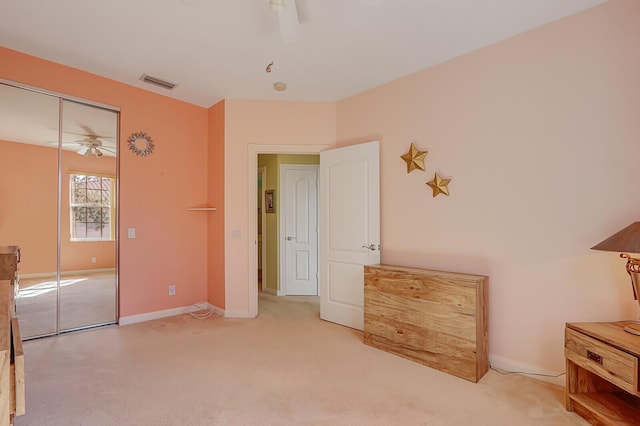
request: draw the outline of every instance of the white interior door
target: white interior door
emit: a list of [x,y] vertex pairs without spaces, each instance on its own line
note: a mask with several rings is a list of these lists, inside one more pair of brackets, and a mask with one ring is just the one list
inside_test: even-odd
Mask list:
[[318,295],[318,240],[317,236],[318,198],[317,180],[318,172],[318,165],[282,165],[280,169],[281,181],[281,193],[280,206],[282,206],[280,235],[281,241],[281,293],[285,295]]
[[320,315],[322,319],[362,330],[364,319],[363,309],[364,297],[364,265],[377,264],[380,260],[379,142],[375,141],[367,143],[320,152],[320,292],[321,296]]

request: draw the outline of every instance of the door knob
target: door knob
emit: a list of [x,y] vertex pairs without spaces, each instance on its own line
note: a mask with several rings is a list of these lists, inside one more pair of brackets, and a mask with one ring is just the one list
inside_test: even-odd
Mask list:
[[290,236],[289,236],[287,237],[286,238],[287,241],[292,241],[294,238]]
[[362,248],[365,248],[371,251],[376,251],[376,246],[375,244],[372,244],[368,245],[362,245]]

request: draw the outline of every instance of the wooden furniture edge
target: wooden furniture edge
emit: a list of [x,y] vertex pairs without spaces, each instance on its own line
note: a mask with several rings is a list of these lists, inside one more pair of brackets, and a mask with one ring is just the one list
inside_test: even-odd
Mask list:
[[565,356],[567,372],[566,379],[565,404],[566,410],[574,412],[592,424],[605,425],[638,425],[636,421],[640,416],[640,389],[637,389],[640,378],[637,360],[634,364],[634,370],[631,375],[636,378],[633,390],[627,389],[616,382],[617,375],[611,376],[611,370],[600,371],[597,366],[586,363],[584,358],[576,353],[567,349],[567,337],[570,333],[582,335],[612,349],[625,354],[632,358],[640,359],[640,338],[625,332],[622,328],[631,321],[618,321],[614,322],[593,322],[565,323]]
[[488,329],[489,331],[488,295],[488,285],[489,277],[484,275],[482,282],[477,286],[477,297],[476,306],[482,308],[477,311],[476,327],[477,337],[476,336],[477,376],[476,382],[480,380],[489,370],[489,361],[488,356],[489,344]]
[[[628,333],[623,330],[624,326],[633,323],[633,321],[616,321],[612,322],[575,322],[565,323],[566,327],[601,341],[611,346],[634,355],[640,358],[640,337]],[[623,336],[626,338],[623,342],[615,336]],[[601,330],[598,332],[594,331],[594,327]]]
[[24,352],[19,327],[18,317],[11,320],[11,325],[13,337],[13,352],[14,368],[13,377],[15,386],[11,389],[15,391],[15,415],[18,416],[25,414],[26,410],[25,385],[25,373]]
[[374,268],[391,271],[397,271],[411,273],[416,273],[427,276],[454,276],[459,279],[476,283],[479,280],[488,279],[488,276],[471,274],[454,272],[426,269],[411,267],[398,266],[385,264],[373,264],[371,265],[365,265],[364,268]]

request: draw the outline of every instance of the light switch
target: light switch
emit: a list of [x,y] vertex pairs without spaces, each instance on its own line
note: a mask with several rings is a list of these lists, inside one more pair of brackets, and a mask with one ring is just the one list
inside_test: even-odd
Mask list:
[[134,228],[128,228],[128,238],[132,239],[136,238],[136,229]]
[[232,232],[232,239],[239,240],[242,238],[242,234],[240,229],[233,229]]

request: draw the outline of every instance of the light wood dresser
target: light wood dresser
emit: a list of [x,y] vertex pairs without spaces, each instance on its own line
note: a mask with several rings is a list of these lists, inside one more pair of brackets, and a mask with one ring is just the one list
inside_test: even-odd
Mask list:
[[640,351],[640,337],[626,332],[622,328],[630,322],[602,322],[598,323],[567,323],[565,329],[565,352],[567,373],[566,378],[566,408],[570,411],[574,411],[593,425],[640,425],[640,373],[639,369]]
[[364,266],[365,283],[364,288],[364,343],[476,383],[488,371],[488,277],[385,265]]
[[25,414],[24,360],[24,356],[20,334],[18,320],[15,316],[15,293],[20,255],[20,249],[15,246],[0,246],[0,426],[11,425],[15,416]]

